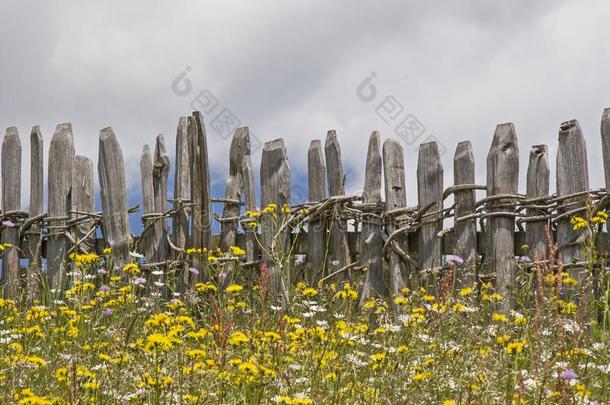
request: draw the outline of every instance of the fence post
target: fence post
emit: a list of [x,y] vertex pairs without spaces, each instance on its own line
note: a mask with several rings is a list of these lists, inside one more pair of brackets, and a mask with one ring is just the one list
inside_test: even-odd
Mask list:
[[[588,169],[586,145],[578,120],[571,120],[561,124],[559,134],[559,141],[557,153],[557,164],[556,175],[558,196],[564,196],[588,190],[589,186]],[[584,259],[584,245],[578,241],[582,231],[574,231],[570,222],[570,216],[558,221],[557,230],[557,241],[564,265],[575,259]],[[584,210],[572,215],[585,217],[585,195],[561,201],[559,205],[559,214],[580,208]],[[586,277],[585,268],[572,268],[569,273],[582,284]]]
[[[143,146],[140,163],[143,214],[144,216],[155,213],[153,178],[153,171],[152,158],[149,145],[147,144]],[[147,259],[152,261],[155,254],[155,244],[154,225],[147,226],[152,222],[150,218],[145,217],[142,221],[143,227],[143,231],[139,238],[143,241],[139,243],[144,245],[142,251]]]
[[[43,138],[39,126],[33,126],[30,137],[30,194],[29,217],[33,218],[43,213],[43,192],[44,188],[43,163]],[[25,247],[28,260],[27,279],[27,291],[28,302],[32,302],[38,294],[42,285],[41,263],[42,249],[42,241],[41,228],[39,224],[35,223],[24,233],[27,235],[27,243]]]
[[[336,134],[335,130],[328,130],[325,144],[325,156],[327,173],[329,196],[340,196],[345,194],[345,177],[342,162],[340,146]],[[351,260],[347,238],[346,229],[347,223],[339,218],[339,214],[338,207],[336,208],[334,212],[329,226],[330,230],[330,242],[333,261],[334,266],[330,266],[335,270],[339,270],[350,264]],[[343,280],[349,279],[349,272],[343,272]]]
[[[74,161],[72,192],[72,205],[74,211],[87,212],[93,213],[95,210],[93,163],[89,158],[76,155]],[[80,241],[83,237],[85,239],[79,247],[85,252],[93,252],[95,249],[95,232],[86,238],[85,237],[91,230],[94,225],[94,220],[90,219],[75,226],[75,240]],[[86,217],[82,214],[74,213],[72,216],[76,219]]]
[[[226,182],[225,197],[227,200],[224,204],[222,215],[220,242],[220,247],[223,252],[227,251],[236,244],[236,237],[238,225],[238,220],[240,216],[243,184],[242,169],[242,164],[245,157],[250,155],[250,144],[249,131],[247,127],[244,127],[236,129],[231,143],[229,155],[229,174]],[[234,263],[229,263],[226,267],[221,277],[225,286],[231,281],[234,268]]]
[[[156,137],[153,166],[153,183],[155,207],[155,212],[159,215],[163,214],[167,209],[167,182],[170,168],[170,164],[165,145],[164,136],[160,134]],[[156,221],[154,226],[155,230],[155,244],[156,252],[155,256],[157,262],[164,262],[167,258],[169,247],[167,239],[167,231],[165,218]]]
[[65,258],[68,248],[68,240],[64,234],[66,222],[70,215],[71,203],[71,192],[74,155],[75,157],[72,129],[71,123],[58,124],[49,146],[48,178],[48,208],[49,216],[47,250],[47,269],[48,285],[50,289],[63,289],[67,282],[66,275]]
[[[188,127],[188,117],[179,117],[176,139],[176,162],[174,188],[174,193],[173,197],[174,201],[173,207],[176,211],[190,200],[190,179],[191,175],[190,168],[190,143]],[[191,210],[183,208],[174,215],[172,221],[172,238],[175,245],[181,248],[185,248],[188,240],[188,214]]]
[[[4,215],[11,211],[18,211],[22,208],[20,207],[21,191],[21,156],[22,150],[19,135],[16,127],[9,127],[6,131],[2,144],[1,157],[2,185],[2,211]],[[5,284],[5,296],[12,299],[18,298],[19,294],[19,228],[15,225],[11,226],[5,226],[2,235],[2,242],[12,244],[12,246],[4,249],[2,259],[2,284]],[[5,217],[9,222],[12,218]]]
[[[255,183],[254,178],[254,173],[251,156],[246,154],[243,159],[241,168],[243,180],[243,187],[242,194],[244,197],[245,207],[246,211],[257,212]],[[246,235],[246,260],[248,263],[252,263],[259,258],[258,245],[256,242],[256,228],[251,228],[246,226],[244,230]]]
[[130,227],[128,218],[125,173],[123,157],[121,148],[112,129],[108,127],[100,131],[99,146],[98,174],[99,178],[103,218],[103,232],[105,240],[112,247],[112,257],[117,265],[125,265],[129,260]]
[[[547,145],[534,145],[530,151],[528,168],[527,173],[526,198],[529,200],[548,196],[549,192],[550,174],[548,160],[548,149]],[[535,221],[527,222],[526,227],[526,243],[529,249],[529,256],[534,260],[543,260],[547,258],[547,243],[545,227],[548,227],[549,219],[541,219]],[[548,209],[527,208],[527,217],[543,216],[548,215]],[[546,201],[534,201],[532,205],[545,205]]]
[[[278,218],[282,217],[281,210],[284,204],[290,205],[290,176],[291,172],[283,139],[279,138],[264,144],[262,155],[260,171],[261,191],[261,205],[263,209],[270,204],[277,204],[276,214]],[[283,232],[276,243],[280,248],[279,257],[271,257],[270,252],[274,236],[278,230],[274,225],[270,214],[262,214],[262,230],[263,260],[267,262],[270,273],[270,288],[272,293],[276,294],[280,293],[285,297],[288,293],[288,284],[290,280],[289,268],[284,266],[285,259],[283,254],[289,246],[289,235],[287,231]]]
[[[515,274],[514,249],[514,236],[515,218],[511,215],[515,209],[513,204],[518,190],[519,154],[516,134],[512,123],[499,124],[495,131],[493,141],[487,157],[487,197],[499,195],[507,195],[507,197],[495,199],[488,203],[488,213],[492,214],[488,219],[488,239],[486,261],[488,274],[495,274],[496,288],[499,293],[505,296],[501,310],[507,313],[512,307],[512,299],[509,295],[510,289],[513,285]],[[508,213],[493,216],[493,212]]]
[[605,178],[605,185],[606,189],[610,191],[610,108],[605,108],[602,114],[601,123],[602,152],[603,158]]
[[[418,196],[418,207],[421,209],[432,204],[422,218],[422,222],[434,221],[429,223],[422,224],[418,232],[419,267],[423,270],[441,266],[441,239],[438,234],[442,229],[442,214],[433,212],[443,210],[443,169],[437,143],[429,142],[420,145],[419,150],[417,172]],[[434,273],[427,273],[422,276],[422,285],[428,285],[435,292],[436,286]]]
[[[382,150],[383,158],[383,168],[385,183],[386,209],[388,211],[406,207],[406,192],[403,149],[399,142],[393,139],[385,139]],[[389,258],[389,269],[390,289],[392,294],[397,294],[409,284],[410,287],[415,288],[419,285],[419,276],[415,268],[410,271],[397,253],[390,249]],[[406,234],[401,234],[395,240],[397,247],[403,251],[408,253],[408,238]],[[396,226],[391,221],[386,224],[386,231],[389,234],[397,230]]]
[[[325,220],[322,216],[318,216],[309,220],[308,224],[307,247],[307,278],[311,285],[316,286],[319,280],[325,275],[326,265],[326,247],[327,241],[326,224]],[[316,139],[311,142],[308,151],[308,202],[314,202],[323,201],[326,197],[326,169],[321,141]]]
[[[381,221],[379,215],[372,216],[363,215],[361,222],[360,253],[360,264],[367,267],[366,279],[360,301],[360,305],[364,304],[369,298],[383,294],[382,269],[383,271]],[[382,166],[380,135],[378,131],[373,131],[370,137],[367,155],[363,193],[363,199],[362,203],[377,206],[381,206],[381,188]]]
[[[477,279],[477,254],[476,250],[477,246],[476,223],[475,218],[457,221],[459,218],[474,214],[476,198],[476,193],[474,189],[466,189],[460,190],[454,192],[455,212],[455,254],[459,255],[464,261],[464,272],[460,275],[459,283],[464,286],[473,284]],[[458,143],[454,157],[454,185],[475,185],[475,163],[471,141],[464,141]]]
[[[192,211],[191,238],[191,246],[195,248],[211,249],[210,198],[210,181],[208,161],[207,138],[202,114],[196,110],[189,119],[189,131],[191,131],[191,184],[191,197],[194,205]],[[193,255],[193,265],[201,271],[201,257],[197,255]],[[193,276],[191,281],[195,281],[198,278]]]

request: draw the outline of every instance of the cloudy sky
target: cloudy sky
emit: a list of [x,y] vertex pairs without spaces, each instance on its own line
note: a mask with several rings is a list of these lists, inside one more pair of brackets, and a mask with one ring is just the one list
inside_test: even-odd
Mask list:
[[[57,123],[73,123],[77,153],[89,156],[97,165],[97,139],[100,129],[112,125],[122,145],[128,171],[131,202],[139,202],[139,155],[143,144],[153,142],[156,135],[163,132],[173,156],[177,117],[191,113],[191,104],[202,92],[212,95],[218,104],[207,116],[214,195],[222,195],[227,171],[229,141],[209,128],[212,121],[226,109],[262,142],[281,137],[285,139],[297,189],[302,186],[306,170],[306,151],[311,139],[324,137],[328,129],[337,129],[347,174],[347,191],[361,189],[368,136],[374,128],[380,131],[383,138],[396,137],[394,126],[406,116],[415,117],[425,129],[415,143],[403,138],[409,205],[416,204],[417,142],[435,138],[444,150],[445,186],[453,181],[451,158],[459,140],[472,139],[477,162],[477,183],[485,182],[484,164],[495,126],[504,122],[514,122],[518,134],[523,178],[531,144],[548,143],[554,167],[559,124],[573,118],[579,119],[588,144],[592,187],[603,186],[599,128],[602,109],[610,105],[610,1],[509,1],[413,2],[401,0],[383,2],[357,1],[177,1],[33,2],[31,1],[0,2],[0,122],[4,127],[17,126],[22,137],[24,176],[29,172],[29,130],[35,124],[41,125],[47,146]],[[400,113],[393,121],[380,113],[379,105],[390,100]],[[358,88],[369,77],[365,90],[375,89],[373,99],[361,97]],[[22,198],[27,209],[27,180]],[[254,156],[256,167],[260,159],[260,149]]]

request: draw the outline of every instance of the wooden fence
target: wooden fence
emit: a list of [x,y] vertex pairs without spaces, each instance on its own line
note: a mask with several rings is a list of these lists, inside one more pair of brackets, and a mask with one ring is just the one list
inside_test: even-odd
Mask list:
[[[35,295],[36,280],[43,278],[51,289],[64,289],[69,283],[66,257],[73,252],[98,252],[111,245],[114,262],[121,266],[133,260],[134,252],[145,256],[144,268],[162,268],[178,263],[189,263],[179,277],[184,289],[199,277],[185,269],[205,266],[206,255],[186,255],[186,248],[219,248],[225,252],[235,245],[243,246],[248,254],[227,267],[221,277],[227,284],[237,266],[269,268],[272,290],[287,290],[290,255],[301,254],[306,258],[302,277],[312,282],[333,278],[348,279],[352,271],[367,269],[362,299],[421,285],[434,289],[447,267],[447,255],[457,255],[464,261],[458,282],[468,284],[478,280],[494,280],[499,293],[506,293],[516,278],[516,256],[527,255],[534,261],[547,258],[546,228],[551,230],[564,263],[580,278],[579,263],[583,258],[582,234],[573,230],[569,220],[576,215],[584,216],[587,208],[604,211],[610,202],[610,108],[604,111],[601,122],[602,152],[605,171],[606,189],[589,190],[586,143],[577,120],[568,121],[560,125],[557,158],[556,194],[549,195],[549,159],[547,145],[532,145],[528,163],[525,195],[519,192],[519,151],[516,131],[511,123],[497,125],[487,158],[487,184],[475,185],[475,163],[470,141],[459,142],[455,152],[453,185],[444,189],[443,167],[436,142],[420,144],[417,171],[417,206],[407,207],[403,148],[397,140],[387,138],[382,146],[378,131],[370,135],[362,195],[346,195],[340,143],[336,131],[329,131],[325,141],[312,140],[308,153],[308,202],[291,205],[291,170],[282,138],[264,143],[260,171],[260,206],[257,202],[248,128],[236,129],[231,145],[225,195],[221,198],[211,197],[206,130],[200,112],[178,119],[173,199],[167,200],[170,163],[163,136],[156,137],[154,149],[143,146],[141,160],[142,207],[128,208],[122,150],[111,127],[100,131],[97,173],[99,180],[102,212],[95,212],[94,165],[90,159],[75,154],[71,124],[58,124],[49,146],[47,211],[43,206],[43,139],[39,126],[31,129],[30,211],[21,211],[21,144],[16,128],[8,128],[2,144],[2,281],[6,296]],[[131,234],[128,215],[142,209],[143,234],[137,237]],[[604,255],[609,242],[606,232],[598,232],[597,245]],[[211,214],[212,203],[225,204],[220,218]],[[250,215],[275,203],[275,218],[270,214]],[[212,235],[213,220],[220,222],[220,235]],[[477,200],[475,190],[486,190],[486,198]],[[42,258],[47,262],[47,272],[41,273]],[[102,229],[103,239],[96,239],[96,229]],[[19,264],[24,258],[28,262],[25,272]],[[453,194],[453,204],[444,203]],[[259,220],[257,227],[247,225]]]

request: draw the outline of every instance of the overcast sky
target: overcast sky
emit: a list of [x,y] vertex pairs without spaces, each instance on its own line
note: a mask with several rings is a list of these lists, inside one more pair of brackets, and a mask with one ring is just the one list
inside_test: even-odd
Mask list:
[[[306,170],[306,153],[310,140],[324,137],[328,129],[337,129],[347,174],[347,191],[361,189],[368,137],[372,129],[380,130],[382,138],[397,137],[393,128],[406,116],[415,117],[425,129],[415,143],[403,137],[409,205],[416,204],[417,143],[433,136],[447,152],[443,156],[446,187],[452,183],[452,155],[459,140],[472,139],[476,158],[478,184],[485,184],[485,158],[497,123],[514,122],[519,140],[522,180],[531,144],[548,143],[554,172],[557,135],[561,122],[574,118],[580,121],[588,146],[592,188],[603,186],[599,128],[602,109],[610,105],[610,1],[462,1],[458,2],[358,1],[172,1],[36,2],[19,0],[0,2],[0,122],[4,127],[17,126],[23,143],[23,175],[29,174],[29,133],[32,125],[41,125],[47,148],[56,124],[69,121],[73,124],[77,153],[91,157],[97,166],[97,140],[100,129],[112,125],[124,150],[131,202],[139,199],[139,156],[143,143],[153,143],[156,135],[163,132],[172,155],[178,116],[190,114],[192,101],[204,90],[219,103],[206,117],[215,196],[223,193],[230,141],[215,133],[209,124],[226,108],[262,142],[284,137],[296,184],[302,184]],[[381,116],[378,106],[389,99],[400,113],[393,121]],[[28,181],[24,181],[23,202],[27,209]],[[258,168],[261,150],[257,150],[253,160]]]

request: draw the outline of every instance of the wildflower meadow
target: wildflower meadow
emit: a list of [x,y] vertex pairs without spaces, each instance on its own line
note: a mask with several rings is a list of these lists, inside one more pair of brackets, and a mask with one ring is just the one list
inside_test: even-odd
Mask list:
[[[515,309],[508,312],[499,311],[506,297],[496,292],[491,282],[483,281],[461,286],[457,280],[467,264],[458,256],[448,256],[449,269],[436,286],[405,288],[395,296],[379,296],[360,302],[362,275],[355,273],[349,281],[336,277],[314,286],[299,278],[298,263],[284,263],[293,267],[293,285],[281,299],[269,291],[269,267],[236,270],[229,284],[219,276],[246,252],[235,245],[229,251],[189,249],[187,254],[198,257],[203,264],[201,268],[144,271],[139,258],[124,266],[114,266],[108,247],[101,255],[72,253],[69,258],[71,285],[65,293],[47,289],[30,304],[23,299],[0,299],[0,403],[39,404],[112,403],[190,404],[259,403],[298,404],[401,404],[405,403],[484,404],[606,403],[610,397],[610,374],[608,288],[610,273],[602,266],[592,243],[596,229],[608,216],[602,212],[571,219],[578,232],[592,231],[586,239],[589,268],[586,278],[576,279],[556,261],[557,247],[550,242],[550,261],[539,262],[527,256],[527,246],[518,261],[518,279],[510,293]],[[199,281],[180,293],[167,272],[181,270],[198,276]],[[262,212],[248,213],[254,223],[266,215],[276,215],[274,206]],[[603,291],[593,296],[588,290]]]

